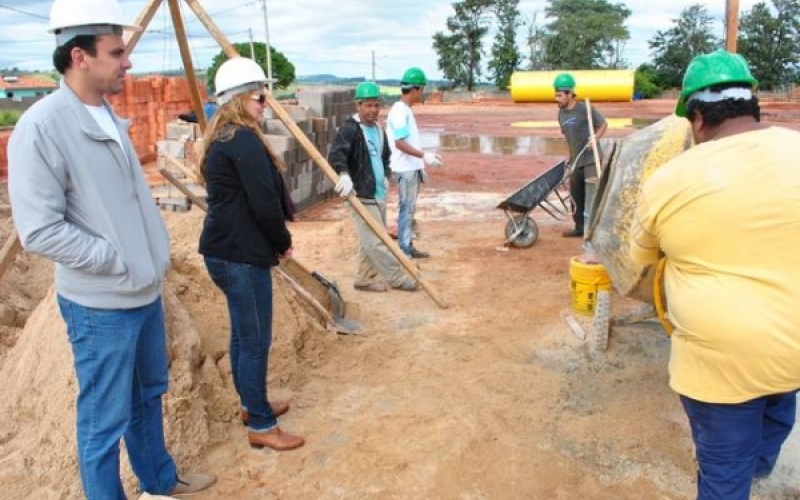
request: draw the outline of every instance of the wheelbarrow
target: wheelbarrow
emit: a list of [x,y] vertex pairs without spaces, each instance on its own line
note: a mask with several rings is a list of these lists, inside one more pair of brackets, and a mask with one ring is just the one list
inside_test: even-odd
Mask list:
[[567,162],[563,160],[554,165],[513,193],[495,208],[503,209],[508,220],[505,227],[505,240],[504,245],[510,244],[519,248],[526,248],[534,244],[538,237],[539,231],[537,224],[529,215],[538,206],[556,220],[561,220],[571,213],[567,203],[570,195],[559,192],[559,188],[565,183],[568,171]]
[[[641,186],[659,167],[692,146],[692,134],[687,120],[671,115],[618,142],[605,170],[599,181],[590,212],[591,216],[585,238],[611,278],[615,291],[624,296],[632,298],[644,303],[643,307],[633,315],[655,317],[653,311],[665,309],[661,299],[661,270],[656,266],[641,266],[630,259],[630,228],[635,216]],[[612,323],[611,316],[611,294],[607,291],[598,291],[596,299],[591,338],[592,347],[598,351],[607,350]],[[664,315],[660,313],[659,317],[666,330],[670,332]]]

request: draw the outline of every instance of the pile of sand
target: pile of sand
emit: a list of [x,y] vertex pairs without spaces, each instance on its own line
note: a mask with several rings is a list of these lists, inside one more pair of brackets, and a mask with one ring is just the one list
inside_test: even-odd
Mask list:
[[[78,498],[81,494],[75,452],[75,399],[77,388],[66,330],[54,299],[54,292],[50,290],[25,321],[4,353],[0,351],[0,380],[4,381],[3,397],[0,401],[0,420],[3,424],[0,434],[0,490],[5,498],[46,500]],[[196,212],[187,214],[165,214],[172,238],[173,266],[168,276],[164,292],[170,366],[170,388],[165,400],[165,425],[169,447],[182,469],[192,469],[200,460],[201,454],[213,444],[227,440],[231,431],[238,428],[238,401],[232,386],[228,348],[229,333],[227,309],[222,295],[209,279],[196,248],[202,214]],[[274,282],[274,337],[270,360],[269,390],[290,394],[305,383],[303,365],[317,362],[329,344],[337,341],[337,336],[324,330],[318,318],[277,278]],[[31,274],[53,273],[42,261],[26,257],[19,259],[0,290],[19,290]],[[123,478],[130,496],[136,494],[136,481],[123,454]]]

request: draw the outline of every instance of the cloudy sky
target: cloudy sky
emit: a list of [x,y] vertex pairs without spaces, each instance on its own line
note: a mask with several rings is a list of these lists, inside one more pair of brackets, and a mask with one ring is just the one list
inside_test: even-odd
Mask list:
[[[412,65],[420,66],[433,78],[442,77],[436,66],[437,57],[431,46],[433,33],[445,30],[446,18],[454,13],[449,0],[405,0],[393,1],[345,0],[266,0],[270,43],[294,63],[298,75],[330,73],[340,76],[361,76],[369,78],[372,74],[372,55],[375,51],[375,78],[399,78],[405,68]],[[47,18],[51,2],[32,0],[0,0],[0,67],[18,67],[24,69],[49,69],[54,40],[47,32]],[[648,40],[659,30],[667,29],[683,8],[701,2],[719,22],[718,30],[721,35],[726,0],[669,0],[611,0],[626,4],[632,13],[627,23],[632,37],[626,46],[624,56],[634,67],[649,58]],[[133,55],[134,71],[156,71],[179,69],[182,65],[171,25],[167,2],[163,3]],[[250,29],[256,41],[265,41],[265,28],[261,0],[199,0],[231,42],[248,42]],[[188,7],[181,1],[195,67],[206,68],[219,48]],[[529,21],[537,11],[540,24],[546,0],[521,0],[519,6],[523,19]],[[122,0],[126,17],[134,21],[149,2],[145,0]],[[740,10],[749,10],[758,0],[740,0]],[[526,35],[524,26],[519,33],[520,40]],[[487,39],[485,48],[491,47],[491,41]]]

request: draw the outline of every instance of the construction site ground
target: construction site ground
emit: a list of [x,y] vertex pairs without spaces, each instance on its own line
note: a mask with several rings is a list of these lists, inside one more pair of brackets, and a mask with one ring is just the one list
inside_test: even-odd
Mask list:
[[[687,421],[676,395],[667,386],[668,337],[656,321],[613,327],[608,351],[598,354],[568,328],[562,316],[570,312],[569,260],[581,252],[581,240],[560,237],[569,226],[536,209],[532,214],[542,231],[536,244],[528,249],[503,248],[505,216],[495,205],[564,156],[557,125],[540,122],[535,128],[513,127],[514,122],[554,121],[556,105],[488,102],[414,107],[425,140],[439,143],[445,166],[433,170],[422,191],[417,212],[421,234],[415,245],[432,256],[418,261],[423,275],[451,305],[442,310],[423,292],[360,293],[352,288],[357,241],[349,209],[336,199],[302,213],[292,225],[296,259],[337,283],[348,303],[347,317],[365,325],[363,334],[344,336],[325,330],[318,316],[287,286],[275,276],[275,326],[269,378],[270,398],[291,400],[291,410],[279,420],[283,429],[306,436],[306,446],[293,452],[256,451],[248,447],[230,377],[227,312],[222,296],[209,280],[196,249],[203,213],[163,213],[172,237],[173,263],[164,292],[170,343],[170,392],[165,399],[165,420],[169,445],[182,470],[202,470],[219,475],[219,484],[193,499],[376,500],[440,499],[445,500],[687,500],[695,497],[695,465]],[[75,458],[74,401],[76,390],[69,345],[52,296],[52,265],[35,256],[21,256],[0,284],[0,379],[0,499],[81,499]],[[752,498],[777,500],[800,499],[800,436],[794,432],[772,477],[758,486]],[[606,137],[620,138],[672,112],[673,101],[643,101],[596,105],[607,118],[633,119],[633,127],[612,128]],[[800,129],[800,104],[765,103],[765,121]],[[6,195],[0,191],[0,243],[11,229]],[[634,300],[613,296],[613,314],[619,317],[639,307]],[[130,499],[139,494],[127,460],[123,458],[123,476]],[[389,221],[396,219],[396,191],[392,187]],[[592,319],[576,315],[588,335]]]

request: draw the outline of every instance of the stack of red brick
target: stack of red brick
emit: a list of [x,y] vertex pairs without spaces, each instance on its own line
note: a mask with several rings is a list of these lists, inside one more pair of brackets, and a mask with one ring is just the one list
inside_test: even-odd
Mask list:
[[[188,79],[180,77],[163,77],[159,76],[136,78],[127,75],[123,92],[114,96],[110,96],[109,100],[118,116],[131,120],[130,135],[142,164],[152,162],[156,159],[156,143],[166,137],[166,123],[176,120],[179,114],[189,112],[192,108]],[[0,181],[7,180],[7,142],[11,131],[0,131]],[[199,80],[197,84],[203,102],[207,99],[206,87]]]
[[[118,115],[131,120],[130,135],[142,163],[152,162],[156,157],[156,143],[165,138],[167,123],[176,119],[179,114],[188,112],[192,109],[189,80],[181,77],[162,77],[158,76],[137,78],[127,76],[123,93],[110,97],[109,101]],[[207,99],[206,88],[199,80],[197,84],[203,103]]]

